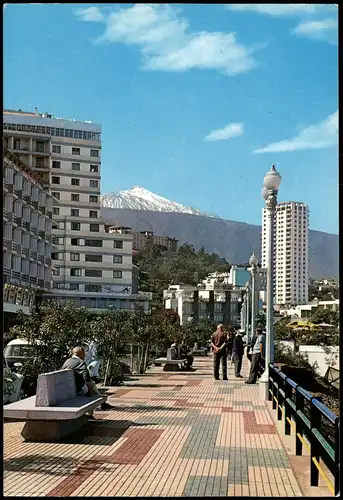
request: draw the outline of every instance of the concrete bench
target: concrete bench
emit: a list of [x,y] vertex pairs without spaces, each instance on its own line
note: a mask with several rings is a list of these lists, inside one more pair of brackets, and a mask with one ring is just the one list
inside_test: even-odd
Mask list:
[[163,371],[177,371],[181,370],[186,367],[185,366],[187,359],[171,359],[160,357],[162,358],[156,358],[154,362],[155,366],[159,366],[164,365]]
[[38,376],[36,396],[25,399],[4,406],[3,411],[4,418],[17,419],[25,420],[26,422],[21,434],[28,441],[58,441],[81,429],[88,421],[86,414],[91,411],[100,406],[108,398],[105,396],[77,396],[74,373],[73,370],[61,370],[43,374]]
[[192,355],[195,356],[206,356],[208,355],[208,351],[207,348],[199,348],[197,349],[193,349],[191,352]]

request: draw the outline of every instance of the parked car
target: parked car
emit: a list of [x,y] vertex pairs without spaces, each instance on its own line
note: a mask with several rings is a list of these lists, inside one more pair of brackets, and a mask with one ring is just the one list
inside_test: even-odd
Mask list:
[[13,371],[17,372],[20,367],[29,359],[30,355],[30,349],[32,349],[27,340],[21,339],[14,339],[7,344],[4,350],[4,357],[7,367]]

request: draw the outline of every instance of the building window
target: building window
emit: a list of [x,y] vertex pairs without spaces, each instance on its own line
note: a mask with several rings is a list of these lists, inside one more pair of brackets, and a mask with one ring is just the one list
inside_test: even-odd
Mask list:
[[62,237],[57,237],[56,240],[57,243],[55,244],[59,245],[63,245],[64,243],[64,238]]
[[59,161],[52,161],[52,168],[59,169],[61,168],[61,162]]
[[97,165],[90,165],[90,172],[93,173],[98,173],[99,171],[99,166]]
[[85,292],[92,292],[101,293],[102,291],[102,285],[85,284]]
[[72,163],[72,170],[76,171],[80,171],[80,163]]
[[53,215],[60,215],[60,208],[53,207],[52,210]]
[[40,168],[44,167],[45,165],[44,158],[40,157],[36,157],[35,160],[35,167]]
[[44,142],[40,141],[36,141],[36,151],[42,153],[44,153]]
[[78,253],[70,253],[70,260],[73,261],[80,261],[80,254]]
[[95,255],[90,254],[86,254],[85,257],[85,261],[88,262],[102,262],[102,255],[94,254]]
[[81,276],[81,269],[79,268],[71,268],[70,271],[70,276],[77,276],[77,277]]
[[113,243],[113,247],[115,248],[122,249],[123,247],[123,241],[121,240],[115,240]]
[[89,218],[98,218],[98,212],[96,211],[90,210],[89,213]]
[[52,176],[52,184],[60,184],[60,177]]
[[71,216],[74,217],[79,217],[79,209],[71,209]]
[[98,188],[99,186],[99,181],[97,180],[90,180],[90,187],[93,188]]
[[71,230],[76,231],[80,231],[80,223],[78,222],[71,222]]
[[79,202],[79,196],[81,195],[73,193],[71,195],[71,201]]
[[62,260],[61,254],[62,256],[62,254],[57,252],[53,252],[52,254],[51,252],[51,256],[52,260]]
[[102,277],[102,270],[98,270],[86,269],[85,272],[85,277],[94,277],[98,278]]
[[58,192],[52,192],[52,196],[56,198],[58,200],[60,200],[60,193]]
[[80,179],[78,178],[72,178],[71,181],[71,185],[75,186],[79,186],[80,184]]
[[89,202],[92,203],[98,203],[98,197],[99,196],[91,195],[89,197]]
[[90,152],[90,156],[93,157],[98,157],[99,155],[99,151],[94,149],[91,149]]
[[72,155],[80,155],[80,148],[77,148],[73,147],[72,150]]
[[113,258],[113,263],[122,264],[122,256],[120,255],[114,255]]
[[55,276],[60,276],[60,268],[56,268],[52,270],[52,274]]
[[99,224],[90,224],[90,232],[99,232]]
[[52,147],[52,151],[53,153],[57,153],[60,154],[61,152],[61,146],[53,145]]
[[74,246],[79,246],[78,239],[79,238],[71,238],[71,245]]
[[79,284],[75,283],[71,283],[69,286],[69,290],[75,291],[79,291]]
[[122,277],[122,271],[116,270],[114,270],[113,273],[113,278],[121,279]]
[[85,239],[85,246],[96,247],[101,247],[103,246],[103,242],[100,238],[99,240],[95,239]]

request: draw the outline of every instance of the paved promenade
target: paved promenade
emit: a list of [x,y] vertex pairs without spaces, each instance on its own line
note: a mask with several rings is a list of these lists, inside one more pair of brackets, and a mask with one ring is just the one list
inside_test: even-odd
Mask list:
[[[320,494],[320,487],[307,492],[302,491],[293,471],[290,455],[280,437],[268,404],[259,400],[258,385],[244,385],[244,379],[235,379],[231,366],[229,370],[229,381],[214,381],[212,375],[212,357],[195,359],[195,372],[166,373],[154,366],[145,376],[134,376],[122,387],[112,388],[109,402],[116,407],[114,411],[95,412],[96,420],[90,422],[83,435],[61,443],[25,443],[20,434],[23,423],[4,423],[4,496],[172,496],[304,496]],[[242,374],[247,376],[249,362],[244,360]]]

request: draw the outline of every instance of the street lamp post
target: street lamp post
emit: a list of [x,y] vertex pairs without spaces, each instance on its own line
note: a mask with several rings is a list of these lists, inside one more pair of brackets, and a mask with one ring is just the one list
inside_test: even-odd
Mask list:
[[250,314],[249,293],[249,285],[247,282],[246,291],[246,296],[245,294],[246,300],[246,329],[247,343],[248,345],[250,340],[249,333]]
[[241,309],[240,317],[241,321],[240,328],[245,331],[245,327],[246,313],[246,301],[245,296],[244,296]]
[[273,286],[274,282],[273,269],[274,257],[273,253],[274,241],[274,223],[277,201],[277,196],[281,181],[281,177],[273,164],[271,168],[264,178],[264,186],[262,190],[262,194],[265,200],[267,213],[267,304],[266,327],[265,369],[259,381],[260,393],[260,398],[264,400],[269,400],[268,388],[269,382],[269,364],[274,361],[273,319],[274,303],[274,293]]
[[251,267],[250,269],[252,278],[251,291],[251,339],[253,339],[255,334],[255,330],[256,304],[256,296],[255,289],[256,287],[255,283],[255,279],[258,262],[258,260],[254,252],[253,253],[249,259],[249,263]]

